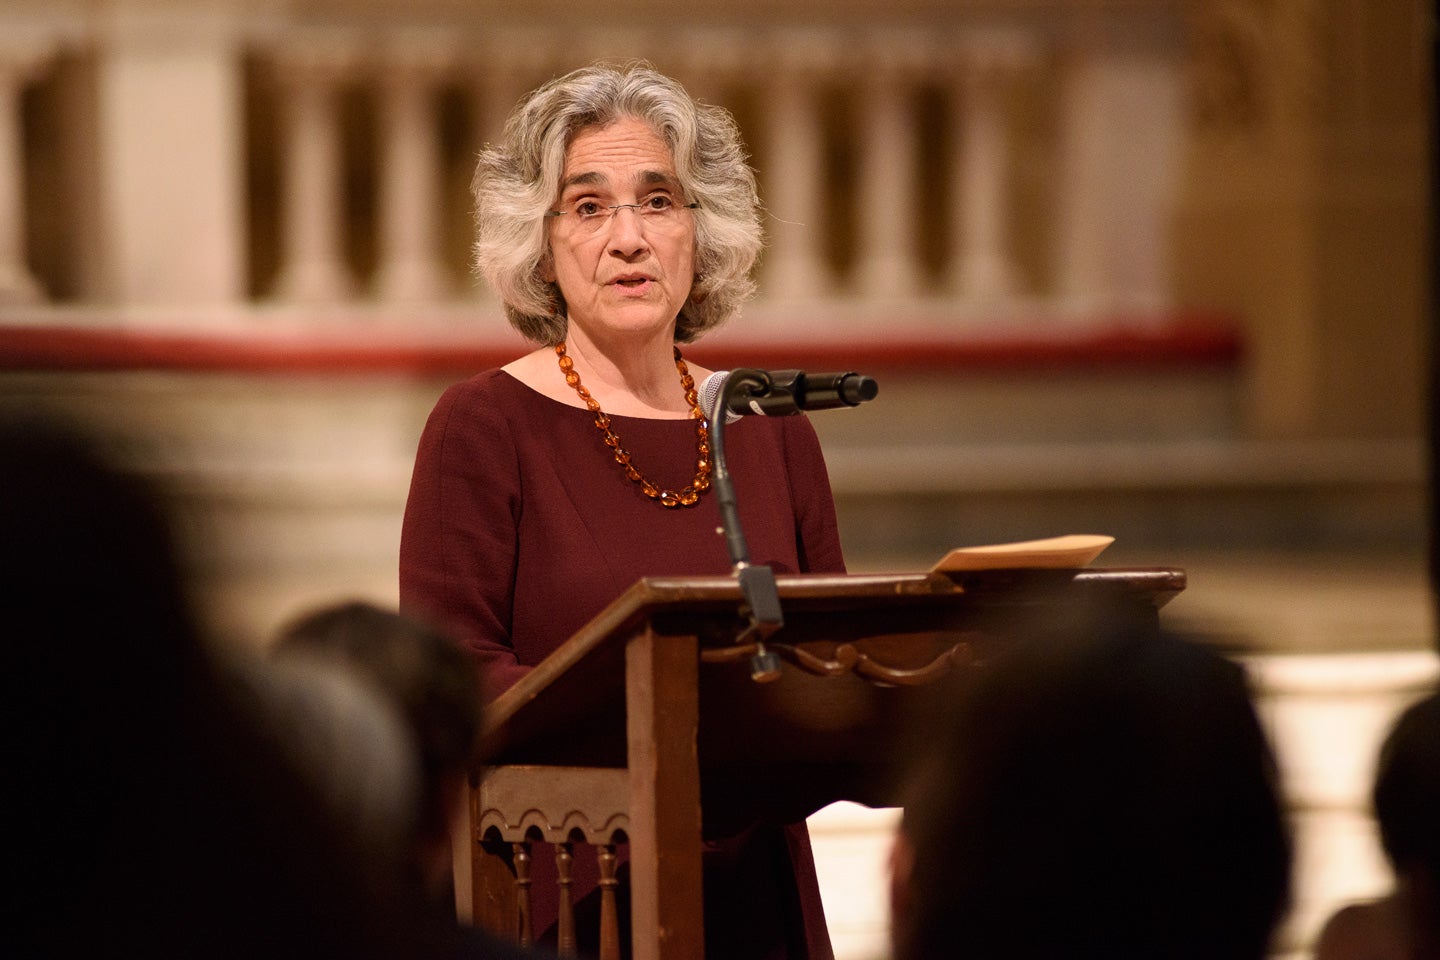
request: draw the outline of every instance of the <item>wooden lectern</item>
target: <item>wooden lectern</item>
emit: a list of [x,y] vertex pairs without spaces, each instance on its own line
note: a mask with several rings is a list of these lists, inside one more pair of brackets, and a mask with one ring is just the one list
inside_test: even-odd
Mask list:
[[877,806],[897,806],[902,742],[926,704],[928,681],[1002,651],[1007,640],[1072,620],[1081,609],[1154,630],[1160,607],[1186,586],[1183,570],[1147,569],[1003,570],[887,575],[802,575],[777,578],[786,625],[765,642],[785,662],[778,681],[752,681],[749,663],[755,645],[735,643],[747,624],[740,587],[730,576],[642,579],[492,705],[470,792],[474,921],[523,942],[528,925],[528,839],[556,843],[561,905],[560,948],[567,951],[568,858],[575,840],[599,847],[602,893],[601,956],[618,956],[613,867],[616,842],[629,844],[632,944],[635,960],[694,960],[703,956],[700,843],[763,819],[795,821],[837,799]]

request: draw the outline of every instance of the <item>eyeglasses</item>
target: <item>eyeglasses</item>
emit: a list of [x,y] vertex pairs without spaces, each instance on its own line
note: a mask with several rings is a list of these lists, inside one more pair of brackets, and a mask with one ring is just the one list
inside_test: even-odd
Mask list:
[[545,216],[551,218],[565,217],[570,228],[581,234],[593,234],[609,223],[619,210],[628,208],[635,211],[647,227],[668,228],[676,226],[684,215],[681,211],[699,209],[699,202],[679,203],[668,194],[653,194],[638,202],[605,205],[588,198],[577,201],[567,209],[546,211]]

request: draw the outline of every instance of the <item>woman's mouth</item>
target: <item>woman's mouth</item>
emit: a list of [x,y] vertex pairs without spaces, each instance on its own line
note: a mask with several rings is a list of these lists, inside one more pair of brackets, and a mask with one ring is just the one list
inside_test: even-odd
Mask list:
[[621,277],[614,280],[613,284],[623,290],[633,292],[642,292],[653,282],[653,278],[641,275]]

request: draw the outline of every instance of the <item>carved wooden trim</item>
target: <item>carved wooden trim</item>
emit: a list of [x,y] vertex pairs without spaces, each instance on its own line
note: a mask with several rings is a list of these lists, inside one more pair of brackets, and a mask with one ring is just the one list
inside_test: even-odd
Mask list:
[[[847,643],[838,645],[830,658],[820,656],[803,647],[770,641],[765,646],[805,672],[824,678],[834,678],[850,673],[875,684],[918,686],[931,682],[958,666],[974,663],[975,654],[969,640],[961,640],[943,651],[928,663],[918,667],[899,667],[882,663],[853,644]],[[751,643],[701,650],[702,663],[731,663],[749,658],[757,652],[758,644]]]
[[[526,766],[498,766],[488,770],[476,790],[473,823],[475,842],[481,842],[492,834],[505,841],[516,842],[537,838],[552,843],[568,843],[578,833],[588,844],[607,845],[629,830],[629,780],[624,769]],[[577,797],[587,797],[586,809],[579,809],[573,801]]]

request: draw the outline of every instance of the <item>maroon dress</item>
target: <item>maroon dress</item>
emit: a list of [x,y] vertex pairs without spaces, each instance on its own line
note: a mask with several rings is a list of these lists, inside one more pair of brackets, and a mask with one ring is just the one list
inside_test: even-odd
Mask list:
[[[400,543],[401,606],[450,629],[473,649],[492,693],[509,687],[643,575],[727,574],[731,567],[712,491],[691,508],[664,509],[623,475],[588,411],[550,399],[496,369],[449,388],[432,411],[420,442]],[[734,842],[707,845],[705,869],[707,953],[712,957],[826,960],[832,956],[804,822],[780,828],[757,827]],[[724,448],[752,561],[783,573],[844,571],[831,491],[817,437],[805,417],[748,417],[726,427]],[[694,421],[611,416],[612,425],[640,472],[662,488],[682,489],[693,477],[696,455]]]

